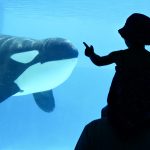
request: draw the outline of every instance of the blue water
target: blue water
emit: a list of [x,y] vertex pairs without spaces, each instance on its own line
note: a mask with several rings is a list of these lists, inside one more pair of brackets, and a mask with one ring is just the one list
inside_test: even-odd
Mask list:
[[0,150],[73,150],[76,143],[84,126],[89,122],[100,117],[101,108],[106,105],[106,99],[114,72],[114,65],[99,68],[93,65],[84,55],[84,47],[82,43],[84,41],[90,44],[93,44],[97,53],[104,55],[114,50],[118,50],[126,48],[124,42],[116,31],[122,27],[127,17],[134,12],[139,12],[150,16],[149,4],[150,4],[149,0],[139,1],[131,1],[107,0],[103,1],[95,0],[57,0],[53,1],[30,0],[0,0],[0,33],[5,34],[29,37],[37,39],[41,39],[51,37],[61,37],[69,39],[79,50],[79,58],[78,63],[70,78],[64,83],[55,89],[54,92],[56,103],[56,109],[51,113],[45,113],[38,108],[33,99],[32,95],[17,97],[12,97],[0,104]]

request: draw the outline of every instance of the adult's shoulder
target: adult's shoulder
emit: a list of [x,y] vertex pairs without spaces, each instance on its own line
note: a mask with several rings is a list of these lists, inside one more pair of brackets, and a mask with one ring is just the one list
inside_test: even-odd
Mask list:
[[102,118],[100,119],[94,120],[87,124],[84,129],[77,143],[75,150],[101,150],[113,148],[111,147],[116,144],[113,143],[117,141],[118,142],[116,139],[116,133],[115,135],[114,131],[111,126],[108,122],[106,118]]
[[87,124],[87,126],[96,126],[102,123],[106,122],[106,119],[100,118],[102,119],[96,119]]
[[112,127],[110,125],[110,124],[106,118],[100,118],[102,119],[97,119],[92,121],[85,126],[85,127],[88,131],[97,132],[102,132],[100,133],[104,132],[105,129],[109,130],[107,129]]

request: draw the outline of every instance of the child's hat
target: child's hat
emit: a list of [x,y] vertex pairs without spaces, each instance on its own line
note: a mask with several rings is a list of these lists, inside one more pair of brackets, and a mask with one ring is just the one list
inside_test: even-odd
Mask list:
[[148,45],[150,45],[150,19],[149,17],[142,14],[136,13],[133,14],[127,18],[126,22],[123,28],[119,29],[118,31],[123,38],[127,40],[138,41],[136,40],[143,42],[143,44]]

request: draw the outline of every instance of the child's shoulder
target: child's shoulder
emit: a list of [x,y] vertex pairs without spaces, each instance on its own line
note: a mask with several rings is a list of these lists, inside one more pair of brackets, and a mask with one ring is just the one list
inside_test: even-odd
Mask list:
[[113,52],[120,53],[124,53],[128,52],[128,49],[123,49],[121,50],[117,50]]
[[120,55],[124,54],[128,52],[128,49],[123,49],[125,50],[117,50],[110,53],[113,55]]

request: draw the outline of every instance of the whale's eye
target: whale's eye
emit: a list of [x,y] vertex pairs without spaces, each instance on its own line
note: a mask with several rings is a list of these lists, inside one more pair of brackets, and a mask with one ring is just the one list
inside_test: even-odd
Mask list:
[[39,53],[38,50],[33,50],[31,51],[25,52],[13,54],[11,57],[12,59],[18,62],[23,63],[28,63],[32,61]]

